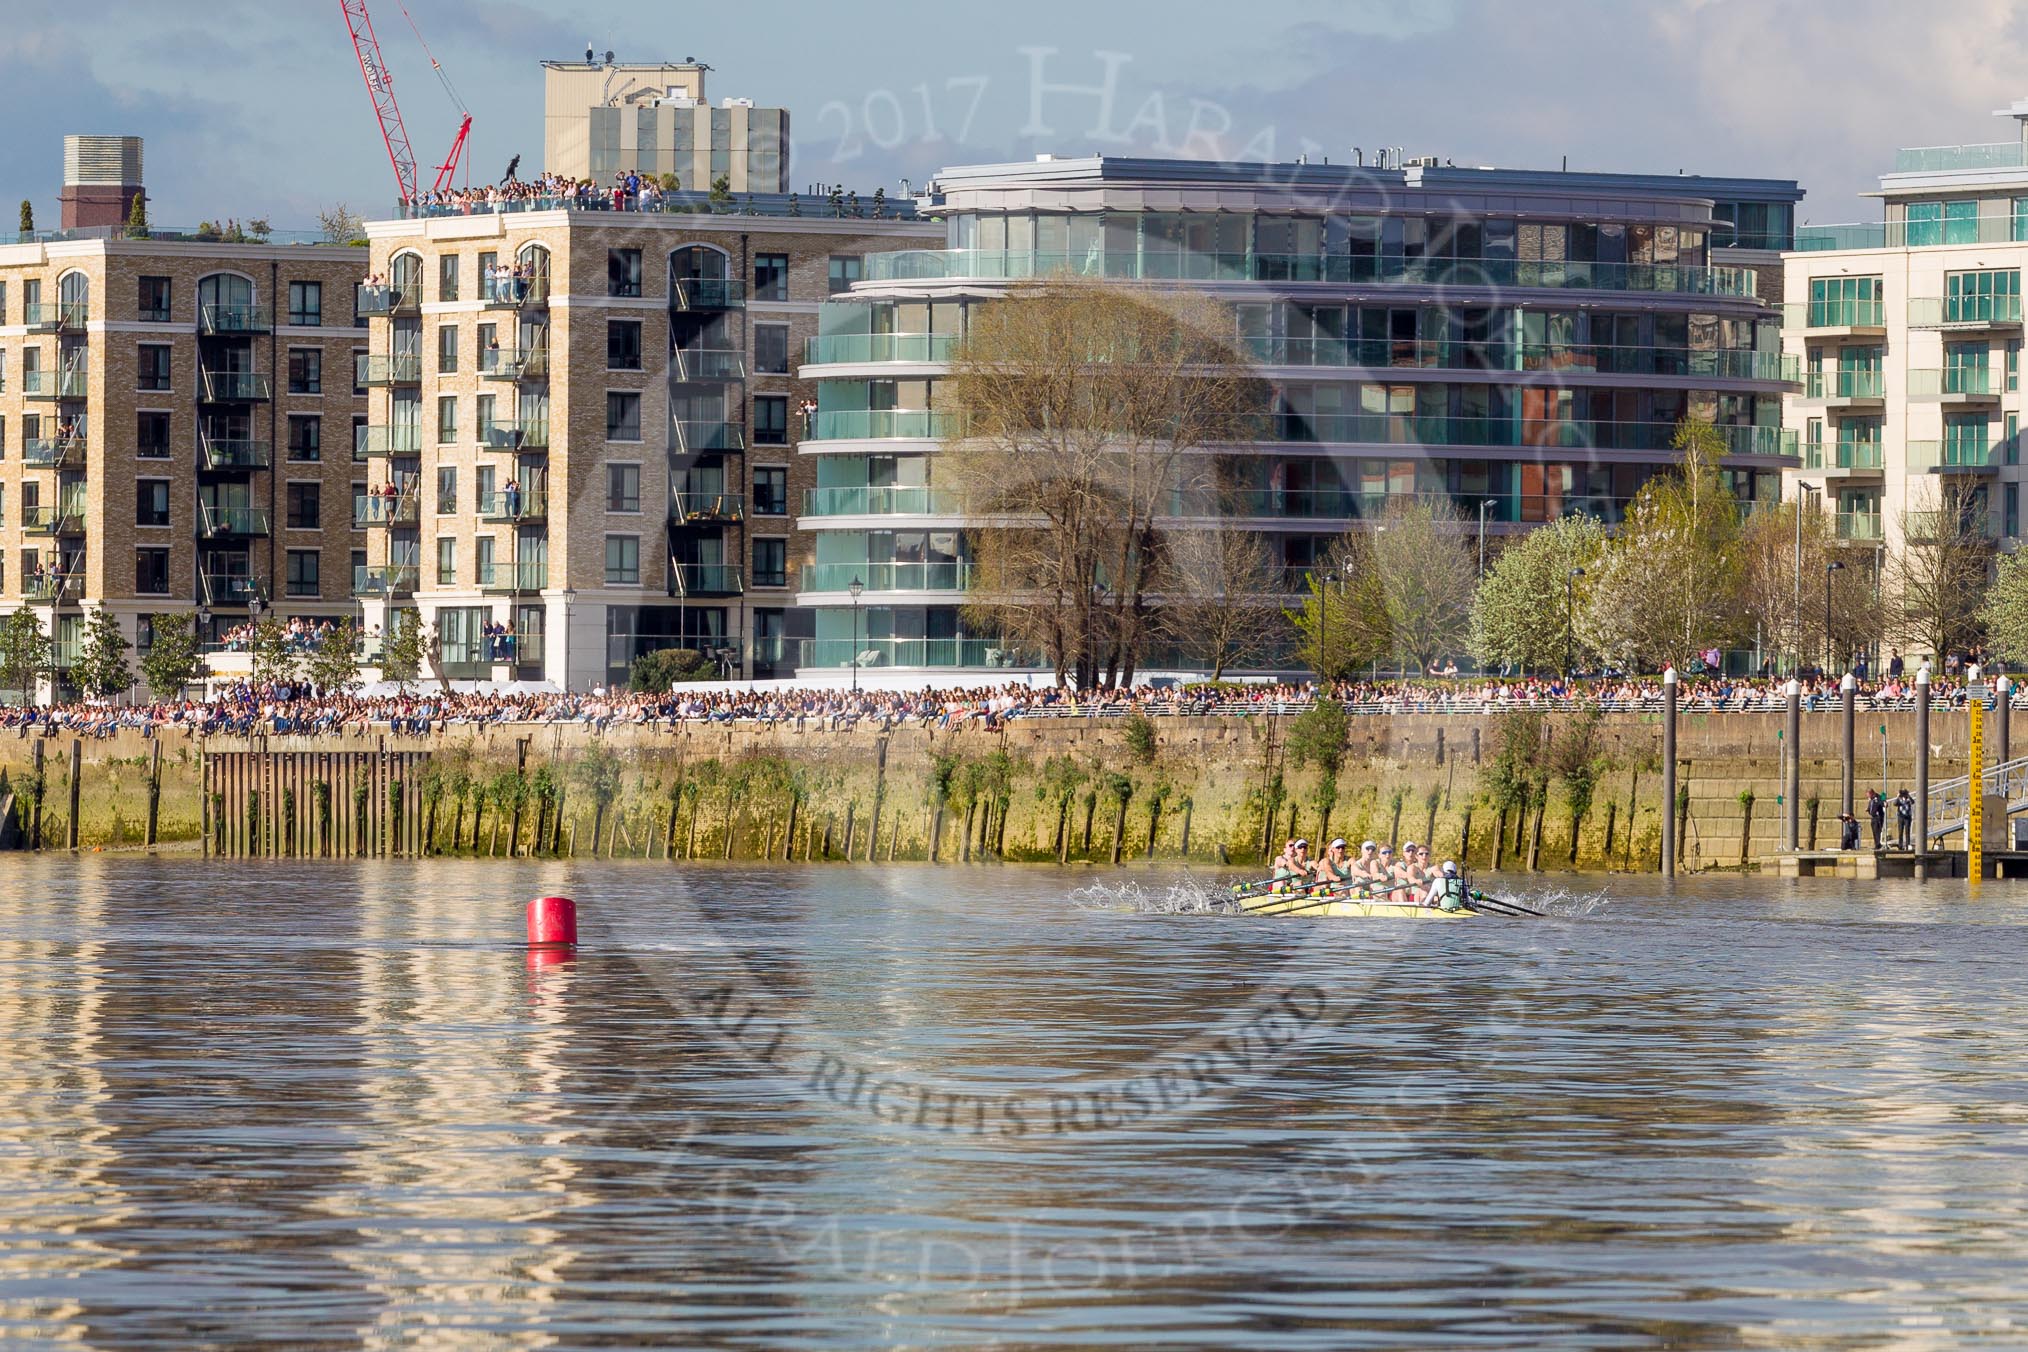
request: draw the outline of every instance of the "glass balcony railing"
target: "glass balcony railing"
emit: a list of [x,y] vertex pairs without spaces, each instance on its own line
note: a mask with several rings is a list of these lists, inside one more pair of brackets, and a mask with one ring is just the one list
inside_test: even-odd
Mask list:
[[745,443],[743,429],[737,424],[720,420],[676,420],[673,426],[679,449],[686,452],[727,451],[744,451]]
[[67,501],[54,505],[36,505],[23,508],[23,527],[27,534],[39,536],[58,536],[82,533],[84,526],[84,511],[82,502]]
[[81,436],[51,438],[30,438],[23,442],[23,458],[25,466],[35,469],[65,469],[84,465],[86,457],[86,442]]
[[358,427],[355,432],[355,455],[364,458],[419,455],[421,442],[420,428],[414,426],[402,425],[395,426],[373,425]]
[[2000,393],[2001,379],[1991,368],[1975,366],[1956,366],[1941,368],[1915,368],[1908,371],[1908,393],[1911,398],[1938,398],[1942,397],[1997,398]]
[[271,308],[255,305],[202,305],[199,310],[199,332],[208,336],[243,334],[265,334],[273,329],[273,313]]
[[212,506],[200,502],[197,526],[200,538],[213,539],[225,537],[266,537],[270,533],[268,516],[265,510],[242,506]]
[[482,422],[480,426],[480,438],[483,448],[494,450],[517,450],[546,449],[549,444],[549,422],[546,417],[517,419],[498,419]]
[[271,460],[271,445],[265,440],[200,437],[200,467],[209,471],[229,472],[263,470],[269,467]]
[[1756,284],[1754,269],[1742,268],[1589,262],[1240,253],[1126,252],[1041,253],[980,250],[910,250],[867,255],[864,280],[875,282],[959,280],[1021,280],[1061,275],[1137,280],[1314,282],[1340,284],[1393,284],[1458,288],[1527,288],[1754,297]]
[[887,439],[897,438],[920,439],[941,439],[946,433],[946,421],[931,410],[844,410],[820,411],[810,417],[807,437],[812,440]]
[[736,308],[745,305],[746,291],[743,281],[726,278],[693,278],[677,277],[671,281],[670,309],[683,311],[720,310]]
[[2018,295],[1981,295],[1954,297],[1912,297],[1908,304],[1908,324],[1911,329],[1967,329],[2020,327],[2023,322],[2021,299]]
[[1836,535],[1839,540],[1866,542],[1876,542],[1883,539],[1882,518],[1879,513],[1869,513],[1840,511],[1836,517]]
[[64,371],[34,370],[23,372],[22,393],[29,399],[56,399],[67,400],[88,398],[89,376],[86,370],[73,369]]
[[951,515],[961,510],[955,494],[923,485],[822,487],[804,490],[803,514],[813,516],[895,515]]
[[392,598],[413,595],[418,584],[419,570],[415,565],[393,565],[355,569],[354,593],[359,596]]
[[24,599],[32,603],[60,605],[74,602],[81,596],[83,579],[75,573],[45,573],[38,576],[31,576],[24,581],[23,590]]
[[1908,510],[1902,521],[1904,535],[1911,543],[1926,544],[1950,540],[1991,540],[1999,537],[1990,514],[1975,509],[1959,511],[1931,509]]
[[1847,470],[1880,470],[1883,465],[1882,447],[1877,442],[1834,442],[1813,441],[1803,444],[1804,470],[1840,469]]
[[481,565],[474,570],[481,590],[504,594],[539,592],[547,585],[547,563],[497,562],[489,565]]
[[[1267,416],[1256,423],[1257,440],[1268,442],[1446,446],[1531,447],[1562,450],[1603,449],[1660,452],[1670,450],[1678,429],[1676,423],[1585,420],[1554,422],[1517,418],[1496,419],[1408,414],[1285,414]],[[1727,455],[1796,455],[1798,433],[1774,427],[1721,426],[1713,428]]]
[[24,323],[30,332],[82,332],[88,323],[88,302],[69,302],[29,302],[24,305]]
[[478,513],[483,520],[495,523],[523,522],[532,524],[547,519],[547,494],[543,490],[518,488],[513,490],[495,490],[478,493]]
[[1803,398],[1810,400],[1878,400],[1884,398],[1884,374],[1876,369],[1836,369],[1807,372]]
[[962,591],[972,584],[972,565],[967,562],[889,562],[814,564],[804,568],[797,580],[800,591],[845,593],[854,579],[861,581],[866,591]]
[[1898,173],[2021,168],[2028,165],[2028,152],[2021,141],[2010,142],[1905,148],[1896,151],[1894,172]]
[[549,372],[549,351],[546,346],[521,349],[487,349],[481,352],[480,374],[483,379],[517,382],[546,380]]
[[272,394],[268,376],[256,372],[204,370],[200,372],[200,399],[207,402],[266,402]]
[[672,519],[686,524],[697,525],[732,524],[744,519],[744,497],[740,493],[679,491],[672,495],[671,510]]
[[419,384],[422,376],[421,355],[413,353],[399,353],[391,355],[369,355],[366,360],[362,383],[369,387],[381,387]]
[[487,277],[481,278],[480,299],[485,308],[545,307],[549,299],[550,285],[548,276],[513,278]]
[[1384,369],[1450,369],[1484,372],[1557,372],[1695,377],[1794,382],[1800,379],[1800,358],[1787,354],[1746,350],[1713,350],[1627,345],[1488,343],[1338,338],[1298,338],[1250,336],[1240,339],[1240,350],[1259,363],[1278,366]]
[[421,298],[420,284],[411,284],[399,288],[387,285],[358,284],[355,290],[355,313],[363,317],[378,317],[401,313],[419,313]]
[[930,639],[862,638],[858,639],[805,639],[797,641],[797,666],[806,668],[835,667],[970,668],[993,669],[1026,665],[1017,649],[994,639]]
[[262,591],[256,579],[241,573],[202,572],[198,576],[200,595],[207,606],[239,608],[262,595]]
[[1842,300],[1829,302],[1786,302],[1782,307],[1782,324],[1785,329],[1821,330],[1838,329],[1884,329],[1886,308],[1882,300]]
[[735,350],[679,348],[671,354],[678,379],[689,381],[740,380],[745,378],[744,355]]
[[353,522],[355,528],[373,528],[417,525],[420,517],[420,504],[416,495],[411,493],[389,498],[380,494],[371,494],[355,499]]
[[806,364],[846,364],[906,362],[919,363],[949,362],[959,340],[958,334],[909,333],[820,335],[806,339],[805,360]]
[[740,569],[736,565],[681,563],[672,563],[672,573],[678,596],[737,595],[743,593],[743,583]]
[[1983,440],[1958,439],[1952,440],[1920,439],[1906,442],[1905,457],[1908,471],[1914,473],[1955,470],[1978,471],[1994,467],[1997,447]]

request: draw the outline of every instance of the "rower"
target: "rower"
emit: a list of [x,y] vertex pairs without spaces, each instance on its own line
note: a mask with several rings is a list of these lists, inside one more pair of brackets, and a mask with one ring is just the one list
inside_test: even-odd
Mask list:
[[1397,890],[1402,882],[1392,846],[1381,846],[1378,852],[1373,892],[1376,896],[1385,897]]
[[1300,870],[1295,855],[1296,840],[1290,839],[1285,841],[1282,852],[1273,860],[1271,868],[1272,890],[1277,892],[1286,891],[1288,881]]
[[1439,873],[1431,881],[1423,904],[1446,911],[1458,911],[1466,908],[1468,898],[1466,885],[1453,861],[1445,860]]
[[1315,875],[1319,883],[1342,884],[1353,882],[1357,876],[1347,854],[1347,842],[1342,838],[1335,838],[1328,844],[1324,856],[1317,861]]
[[1380,876],[1376,857],[1377,845],[1373,840],[1369,839],[1362,842],[1358,858],[1350,865],[1356,876],[1363,881],[1374,881]]
[[1413,840],[1404,844],[1401,856],[1401,879],[1418,891],[1424,886],[1427,880],[1421,861],[1420,847]]

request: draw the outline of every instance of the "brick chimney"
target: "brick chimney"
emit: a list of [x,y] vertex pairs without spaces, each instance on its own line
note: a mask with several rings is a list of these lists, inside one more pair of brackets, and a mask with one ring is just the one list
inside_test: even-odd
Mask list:
[[64,182],[60,197],[62,229],[118,228],[125,224],[135,197],[143,197],[143,139],[136,136],[67,135],[64,140]]

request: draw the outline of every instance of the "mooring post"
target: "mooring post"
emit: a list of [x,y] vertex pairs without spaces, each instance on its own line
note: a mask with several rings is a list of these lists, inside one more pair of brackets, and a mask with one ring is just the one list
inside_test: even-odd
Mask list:
[[150,737],[151,745],[149,783],[145,837],[145,845],[152,847],[158,843],[158,829],[162,743],[159,734]]
[[70,756],[69,815],[67,826],[67,847],[74,852],[80,847],[80,829],[82,745],[81,738],[73,738]]
[[1662,775],[1663,779],[1662,844],[1662,877],[1674,878],[1676,870],[1676,810],[1677,776],[1676,751],[1679,690],[1677,672],[1672,666],[1663,672],[1663,722]]
[[1840,682],[1842,722],[1841,812],[1848,816],[1854,813],[1854,778],[1856,751],[1855,730],[1856,677],[1848,671]]
[[1925,665],[1916,673],[1916,727],[1914,813],[1915,837],[1914,876],[1919,880],[1926,879],[1929,814],[1930,728],[1931,691],[1929,668]]
[[2007,675],[2002,674],[1995,682],[1995,694],[1997,718],[1998,748],[1998,763],[2005,764],[2010,758],[2010,717],[2012,682]]
[[1785,685],[1787,766],[1784,780],[1783,829],[1784,848],[1793,852],[1800,848],[1800,735],[1801,721],[1800,682],[1792,677]]

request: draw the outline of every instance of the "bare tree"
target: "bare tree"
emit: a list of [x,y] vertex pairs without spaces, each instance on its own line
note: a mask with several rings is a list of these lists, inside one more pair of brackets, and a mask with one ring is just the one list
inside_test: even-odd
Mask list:
[[1981,608],[1994,552],[1989,526],[1987,497],[1982,485],[1944,477],[1928,491],[1910,495],[1918,504],[1900,514],[1900,544],[1889,556],[1884,592],[1889,599],[1891,625],[1902,642],[1939,657],[1970,648],[1979,637]]
[[1836,539],[1831,515],[1816,511],[1804,512],[1792,501],[1751,515],[1739,534],[1742,612],[1765,649],[1788,653],[1797,667],[1856,651],[1882,637],[1873,549],[1843,545]]
[[343,202],[339,202],[318,212],[319,225],[325,244],[350,244],[357,240],[364,240],[364,221]]
[[939,390],[939,411],[948,421],[937,478],[960,494],[972,514],[999,520],[968,532],[974,566],[970,611],[1014,640],[1046,653],[1059,679],[1085,686],[1131,680],[1151,628],[1151,599],[1164,565],[1166,519],[1178,494],[1194,491],[1212,478],[1209,448],[1251,438],[1266,395],[1237,349],[1229,310],[1210,299],[1066,279],[1024,286],[977,312]]
[[1255,665],[1278,654],[1286,629],[1269,599],[1282,585],[1282,570],[1263,537],[1255,531],[1211,528],[1171,534],[1166,542],[1168,568],[1164,583],[1165,598],[1158,613],[1166,636],[1205,657],[1211,667],[1212,680],[1220,679],[1228,667]]

